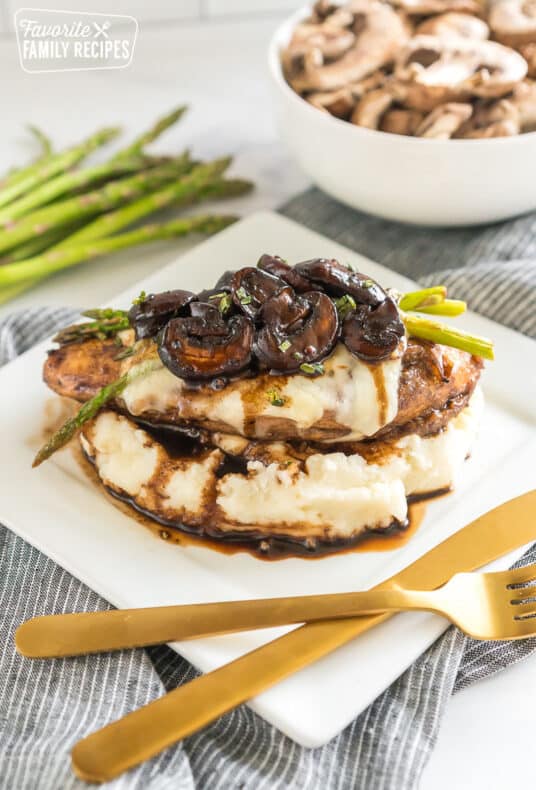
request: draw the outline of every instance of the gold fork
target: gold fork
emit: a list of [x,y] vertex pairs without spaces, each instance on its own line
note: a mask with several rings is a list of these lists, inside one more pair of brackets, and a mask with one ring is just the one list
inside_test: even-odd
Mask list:
[[26,657],[38,658],[61,657],[150,645],[240,631],[258,629],[282,625],[350,617],[359,615],[408,610],[425,610],[441,614],[473,638],[483,640],[514,640],[536,635],[536,564],[521,568],[495,573],[461,573],[454,575],[444,586],[432,591],[409,590],[395,585],[391,588],[349,593],[251,600],[45,616],[32,619],[21,625],[16,633],[16,647]]

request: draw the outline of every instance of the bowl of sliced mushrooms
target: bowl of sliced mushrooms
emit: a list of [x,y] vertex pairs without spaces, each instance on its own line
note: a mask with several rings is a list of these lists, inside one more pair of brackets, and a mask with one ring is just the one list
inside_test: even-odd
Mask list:
[[374,0],[351,0],[342,4],[321,0],[295,14],[280,27],[272,40],[269,57],[278,121],[284,138],[304,170],[325,191],[353,207],[394,220],[436,226],[471,225],[501,220],[536,209],[536,181],[530,174],[536,156],[536,0]]

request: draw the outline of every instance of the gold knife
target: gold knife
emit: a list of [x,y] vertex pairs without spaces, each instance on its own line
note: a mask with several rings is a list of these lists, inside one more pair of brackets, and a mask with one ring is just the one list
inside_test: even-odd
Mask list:
[[[216,670],[201,676],[79,741],[72,750],[72,765],[76,774],[85,781],[100,782],[109,781],[128,769],[154,756],[167,747],[197,731],[225,713],[256,696],[274,684],[322,657],[393,615],[381,614],[330,621],[322,621],[304,625]],[[440,586],[456,573],[472,571],[536,539],[536,490],[511,500],[477,519],[434,548],[397,574],[374,589],[401,588],[431,590]]]

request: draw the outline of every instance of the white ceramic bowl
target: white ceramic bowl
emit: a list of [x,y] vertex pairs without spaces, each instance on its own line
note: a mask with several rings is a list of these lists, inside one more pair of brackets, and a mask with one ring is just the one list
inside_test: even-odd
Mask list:
[[273,36],[269,50],[269,63],[277,120],[282,136],[301,167],[319,187],[337,199],[353,207],[388,219],[421,225],[442,226],[474,225],[506,219],[536,209],[536,132],[508,138],[439,141],[401,136],[366,129],[338,119],[313,107],[292,90],[284,79],[280,61],[280,51],[287,44],[294,26],[308,11],[304,8],[282,24]]

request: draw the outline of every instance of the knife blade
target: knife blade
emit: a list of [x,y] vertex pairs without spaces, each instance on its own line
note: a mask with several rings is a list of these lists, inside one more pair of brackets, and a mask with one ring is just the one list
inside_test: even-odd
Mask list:
[[[199,730],[218,717],[256,696],[274,684],[324,656],[393,615],[381,614],[333,621],[322,621],[304,625],[211,672],[201,676],[79,741],[72,750],[72,766],[76,774],[85,781],[100,782],[109,781],[126,770],[154,756],[167,747]],[[507,502],[480,517],[432,549],[401,571],[375,588],[402,587],[429,590],[439,587],[456,573],[473,571],[536,539],[536,489]]]

